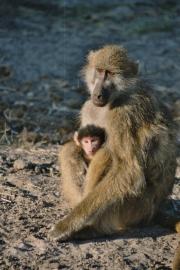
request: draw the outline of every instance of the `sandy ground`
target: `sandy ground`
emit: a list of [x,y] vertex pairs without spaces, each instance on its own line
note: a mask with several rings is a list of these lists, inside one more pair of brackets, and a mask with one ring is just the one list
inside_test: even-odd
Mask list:
[[[87,96],[83,83],[79,75],[80,70],[85,62],[85,56],[88,51],[107,43],[121,44],[127,47],[133,57],[139,61],[140,73],[154,83],[155,87],[162,99],[173,112],[175,121],[179,126],[180,120],[180,82],[179,78],[180,60],[180,6],[179,1],[144,1],[138,0],[108,1],[104,0],[94,1],[90,4],[80,0],[68,1],[29,1],[14,0],[12,4],[2,0],[0,4],[0,139],[1,146],[0,157],[0,270],[13,269],[24,270],[69,269],[117,269],[128,270],[171,269],[173,257],[179,240],[177,234],[170,230],[157,225],[132,230],[117,237],[80,242],[54,243],[47,240],[47,234],[50,228],[59,218],[63,218],[70,210],[61,193],[61,180],[57,162],[57,154],[61,147],[60,143],[78,126],[78,115],[80,108]],[[176,183],[170,198],[173,214],[178,215],[180,211],[180,186],[179,182],[180,174],[180,155],[178,151],[177,160]],[[177,145],[180,146],[180,133],[177,127]]]
[[[52,147],[24,149],[8,147],[2,151],[0,163],[1,173],[0,197],[1,207],[1,232],[0,250],[2,254],[0,261],[1,269],[123,269],[170,269],[175,249],[178,244],[178,235],[171,231],[157,226],[150,226],[146,228],[135,229],[116,237],[96,240],[90,240],[82,242],[54,243],[47,241],[47,234],[49,229],[57,220],[68,213],[68,206],[64,200],[61,191],[61,184],[58,171],[57,160],[57,154],[59,147],[56,146]],[[179,184],[176,183],[172,197],[176,207],[178,208]]]

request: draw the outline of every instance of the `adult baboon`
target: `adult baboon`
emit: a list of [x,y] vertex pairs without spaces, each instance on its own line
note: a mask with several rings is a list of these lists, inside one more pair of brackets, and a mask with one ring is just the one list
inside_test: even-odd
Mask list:
[[[63,240],[70,238],[88,238],[103,234],[111,234],[139,224],[149,222],[156,212],[160,204],[170,193],[172,189],[174,181],[175,165],[175,148],[173,136],[170,130],[170,122],[167,113],[153,95],[153,90],[149,85],[139,78],[137,71],[137,66],[128,56],[127,52],[124,48],[114,45],[110,45],[89,54],[87,64],[84,69],[85,78],[91,97],[84,105],[81,111],[81,127],[92,124],[104,128],[107,135],[107,140],[104,148],[99,150],[95,155],[89,167],[86,180],[88,188],[85,187],[86,196],[82,199],[82,196],[78,190],[76,184],[78,180],[76,176],[81,164],[81,159],[77,151],[77,145],[70,143],[65,145],[60,155],[63,163],[67,162],[62,168],[64,177],[64,181],[68,181],[69,187],[72,187],[71,192],[75,202],[79,202],[74,208],[70,214],[52,228],[50,235],[55,238]],[[104,163],[104,160],[109,160],[109,164]]]

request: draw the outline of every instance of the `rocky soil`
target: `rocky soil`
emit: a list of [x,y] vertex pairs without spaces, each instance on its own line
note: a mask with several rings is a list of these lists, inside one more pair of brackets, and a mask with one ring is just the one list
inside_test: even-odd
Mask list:
[[[140,68],[140,73],[153,83],[161,98],[171,110],[177,125],[177,144],[180,149],[180,91],[180,2],[173,0],[149,0],[145,1],[139,0],[109,0],[90,1],[74,0],[68,1],[48,0],[18,0],[10,1],[0,0],[0,7],[0,142],[1,146],[0,157],[0,269],[44,270],[48,269],[112,269],[133,270],[156,269],[171,269],[174,253],[178,243],[178,235],[172,231],[156,225],[130,231],[118,237],[79,242],[53,243],[47,239],[48,230],[56,220],[64,216],[70,211],[61,193],[61,183],[57,160],[57,154],[61,147],[60,145],[78,126],[78,114],[81,106],[87,97],[86,91],[80,75],[80,70],[85,62],[85,57],[88,51],[108,43],[122,44],[128,49],[132,57],[138,60]],[[175,215],[180,215],[180,152],[178,152],[177,159],[176,182],[170,199],[171,211]]]

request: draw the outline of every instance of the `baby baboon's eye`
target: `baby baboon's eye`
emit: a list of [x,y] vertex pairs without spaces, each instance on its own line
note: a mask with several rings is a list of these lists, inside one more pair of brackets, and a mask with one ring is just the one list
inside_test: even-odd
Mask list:
[[104,72],[104,70],[99,68],[96,69],[99,74],[100,72],[100,74]]

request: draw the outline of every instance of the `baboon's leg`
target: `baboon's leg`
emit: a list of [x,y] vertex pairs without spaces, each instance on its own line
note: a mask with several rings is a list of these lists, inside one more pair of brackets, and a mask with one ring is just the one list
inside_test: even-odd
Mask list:
[[119,193],[114,189],[110,188],[107,181],[103,180],[103,182],[101,182],[94,188],[93,192],[89,193],[72,211],[66,218],[59,222],[54,226],[50,232],[50,236],[59,240],[65,240],[71,238],[71,235],[72,237],[75,232],[77,236],[77,232],[83,229],[88,225],[93,223],[97,216],[104,212],[109,205],[113,204],[113,202],[118,200],[119,198]]
[[[125,174],[123,174],[124,170],[122,165],[122,177],[121,175],[121,171],[118,171],[119,173],[117,176],[117,171],[114,172],[109,171],[105,177],[95,187],[92,192],[89,193],[72,211],[64,220],[58,222],[53,228],[50,233],[51,237],[56,238],[60,240],[64,240],[69,238],[79,231],[83,229],[88,225],[95,225],[99,218],[107,211],[116,211],[117,207],[122,204],[125,196],[135,196],[141,192],[144,187],[144,177],[141,170],[138,172],[136,166],[133,171],[131,167],[129,171],[127,169]],[[108,224],[103,224],[103,228],[100,224],[96,229],[103,233],[107,231],[110,233],[114,233],[113,228],[109,230],[109,221],[106,217],[106,223]],[[121,185],[121,177],[126,179],[122,179],[123,184],[126,180],[126,192],[124,191],[124,187]],[[103,230],[107,227],[106,231]],[[136,190],[134,187],[135,184]]]

